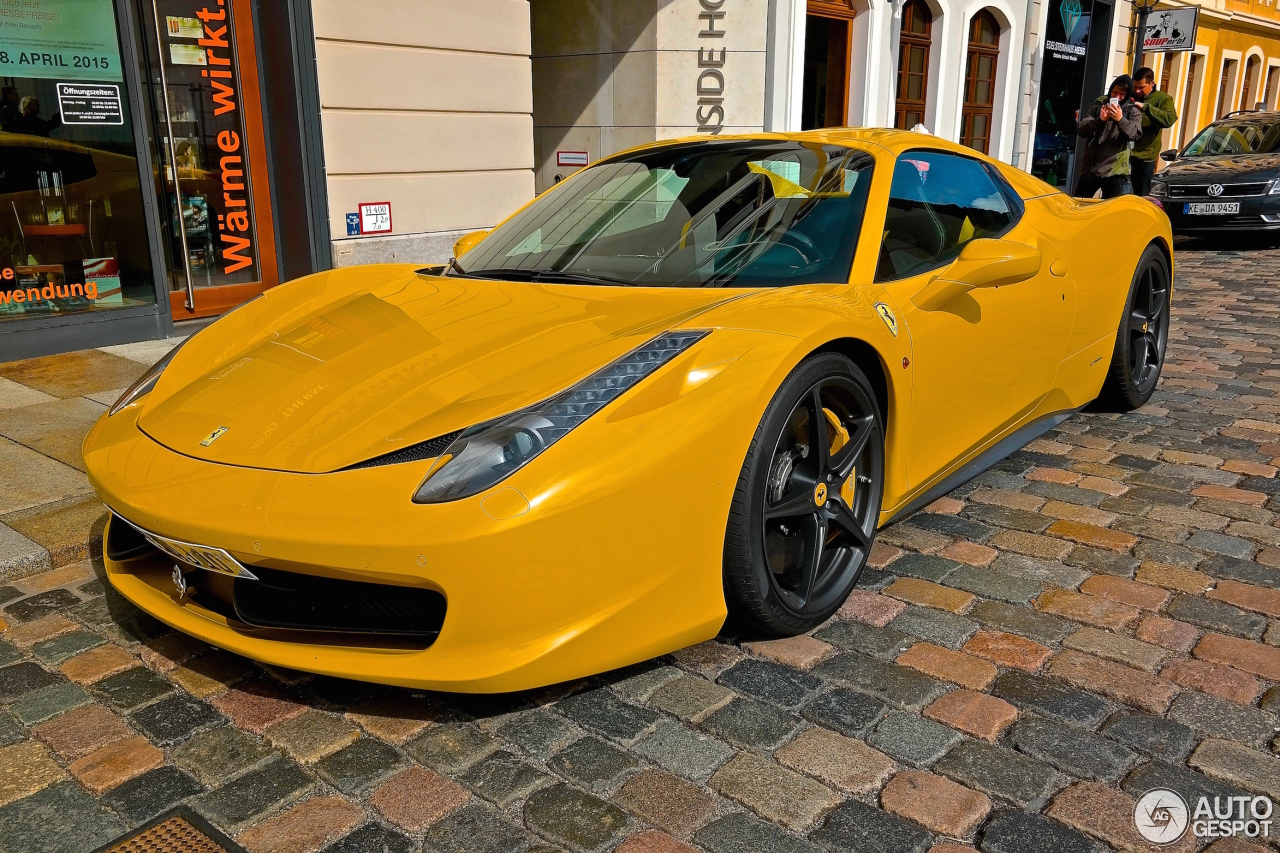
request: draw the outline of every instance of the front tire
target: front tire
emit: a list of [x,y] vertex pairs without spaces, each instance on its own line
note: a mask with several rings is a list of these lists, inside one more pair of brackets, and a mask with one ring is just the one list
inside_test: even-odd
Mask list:
[[1107,411],[1124,412],[1139,408],[1148,402],[1155,390],[1163,367],[1169,332],[1171,284],[1170,266],[1164,255],[1154,244],[1143,253],[1136,268],[1117,333],[1111,364],[1098,400],[1099,406]]
[[872,387],[861,370],[842,354],[824,353],[803,361],[782,384],[757,427],[739,478],[729,518],[724,555],[724,586],[730,612],[750,631],[778,636],[793,636],[823,624],[844,603],[867,559],[875,536],[883,492],[884,458],[883,424]]

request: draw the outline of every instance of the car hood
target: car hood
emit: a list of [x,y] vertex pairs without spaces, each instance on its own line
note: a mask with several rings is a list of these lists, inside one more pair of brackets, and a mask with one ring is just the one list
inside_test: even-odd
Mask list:
[[419,275],[407,266],[382,266],[325,273],[279,287],[201,332],[175,357],[143,405],[138,426],[154,440],[178,453],[216,463],[306,473],[331,472],[514,411],[552,396],[665,331],[685,323],[710,308],[745,295],[743,291],[607,287],[520,283]]
[[1280,155],[1221,155],[1180,159],[1163,168],[1158,176],[1162,179],[1183,183],[1258,181],[1272,179],[1280,170]]

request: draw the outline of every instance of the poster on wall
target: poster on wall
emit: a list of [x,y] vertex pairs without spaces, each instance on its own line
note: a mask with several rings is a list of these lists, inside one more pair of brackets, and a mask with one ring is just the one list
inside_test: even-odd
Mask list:
[[[1082,61],[1087,51],[1087,43],[1091,20],[1091,15],[1086,9],[1086,1],[1091,7],[1091,0],[1058,0],[1051,4],[1045,50],[1048,56],[1058,61],[1077,62]],[[1056,8],[1057,15],[1055,20],[1053,14]],[[1056,26],[1061,23],[1061,30]]]
[[63,80],[123,81],[113,0],[41,0],[37,3],[7,0],[0,4],[0,77],[55,78]]
[[1195,49],[1199,7],[1192,6],[1186,8],[1157,10],[1149,15],[1143,47],[1144,52],[1186,52]]

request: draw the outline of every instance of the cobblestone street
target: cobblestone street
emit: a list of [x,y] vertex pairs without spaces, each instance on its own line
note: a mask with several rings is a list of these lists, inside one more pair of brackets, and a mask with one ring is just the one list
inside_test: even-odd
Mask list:
[[[12,579],[0,582],[0,851],[89,851],[182,802],[250,851],[377,853],[561,850],[636,853],[804,851],[1051,853],[1200,849],[1210,843],[1190,837],[1162,848],[1143,842],[1132,821],[1136,797],[1161,786],[1192,798],[1280,792],[1280,250],[1209,251],[1194,245],[1178,252],[1169,360],[1153,402],[1130,416],[1082,413],[912,518],[882,532],[860,586],[836,618],[808,636],[769,643],[722,638],[621,672],[523,695],[465,698],[386,688],[265,667],[169,631],[107,589],[91,549],[103,516],[80,471],[78,437],[143,364],[112,353],[120,377],[105,387],[40,385],[64,356],[0,366],[1,559]],[[1208,846],[1215,853],[1245,853],[1280,847],[1231,839]]]

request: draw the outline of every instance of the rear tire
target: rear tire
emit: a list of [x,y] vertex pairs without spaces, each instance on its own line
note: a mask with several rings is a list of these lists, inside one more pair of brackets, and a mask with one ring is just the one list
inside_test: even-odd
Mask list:
[[726,599],[732,615],[749,632],[791,637],[819,626],[838,610],[849,595],[869,555],[877,527],[883,491],[884,446],[882,421],[872,386],[860,369],[844,356],[826,352],[803,361],[783,383],[766,410],[754,436],[738,480],[727,527],[723,566]]
[[1155,244],[1147,247],[1137,264],[1118,329],[1112,358],[1104,384],[1098,398],[1098,406],[1106,411],[1125,412],[1139,408],[1148,402],[1157,386],[1164,362],[1169,332],[1171,284],[1170,266],[1163,253]]

